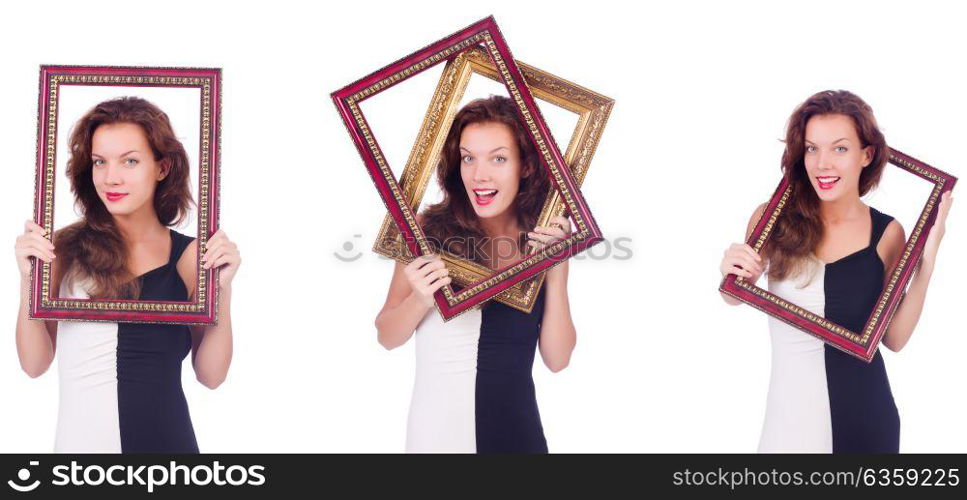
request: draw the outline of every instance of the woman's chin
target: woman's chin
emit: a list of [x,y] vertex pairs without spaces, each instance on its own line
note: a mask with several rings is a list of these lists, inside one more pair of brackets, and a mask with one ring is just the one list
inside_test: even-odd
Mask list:
[[109,214],[115,217],[121,217],[126,216],[131,214],[133,212],[127,207],[117,206],[116,204],[112,204],[108,203],[105,206]]
[[507,207],[501,208],[489,206],[479,206],[474,203],[473,208],[475,213],[478,218],[483,219],[490,219],[498,217],[502,215],[507,211]]
[[814,185],[814,190],[816,194],[820,201],[827,202],[832,202],[836,201],[842,197],[843,191],[837,186],[830,189],[823,189],[819,187]]

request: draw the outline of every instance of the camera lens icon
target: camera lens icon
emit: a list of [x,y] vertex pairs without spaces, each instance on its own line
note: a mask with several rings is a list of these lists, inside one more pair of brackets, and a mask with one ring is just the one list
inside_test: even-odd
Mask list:
[[[36,480],[32,483],[26,484],[29,480],[31,476],[31,471],[27,468],[22,468],[18,471],[17,476],[18,482],[13,480],[8,480],[8,486],[18,492],[28,492],[34,490],[40,485],[40,481]],[[39,466],[39,461],[30,461],[29,466]]]

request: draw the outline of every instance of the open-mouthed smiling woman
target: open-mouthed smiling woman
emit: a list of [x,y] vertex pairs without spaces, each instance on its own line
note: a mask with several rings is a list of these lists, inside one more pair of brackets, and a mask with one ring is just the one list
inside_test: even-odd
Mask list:
[[[416,334],[416,375],[409,415],[406,448],[408,452],[546,453],[547,446],[537,405],[532,374],[534,355],[538,347],[545,365],[555,373],[567,366],[577,338],[570,314],[566,285],[568,269],[566,261],[550,269],[532,312],[527,314],[493,300],[444,323],[433,306],[433,292],[452,281],[440,255],[418,257],[406,266],[397,262],[386,300],[376,320],[379,342],[388,349],[402,345]],[[551,184],[509,98],[498,96],[472,101],[457,113],[444,145],[437,173],[444,199],[416,216],[431,244],[495,270],[523,258],[529,245],[537,249],[565,237],[571,227],[566,217],[553,218],[549,227],[534,227]]]

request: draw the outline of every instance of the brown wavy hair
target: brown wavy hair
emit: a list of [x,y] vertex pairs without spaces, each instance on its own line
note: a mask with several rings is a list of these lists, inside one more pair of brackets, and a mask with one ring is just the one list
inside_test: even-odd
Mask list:
[[185,220],[192,202],[189,175],[189,161],[184,147],[175,135],[168,116],[156,106],[145,99],[134,97],[122,97],[100,103],[86,113],[75,125],[69,137],[67,171],[76,205],[82,215],[81,220],[58,231],[55,235],[55,245],[58,249],[59,265],[65,280],[86,278],[90,280],[89,297],[97,299],[136,299],[140,293],[140,283],[127,268],[128,256],[127,247],[113,218],[98,195],[92,177],[92,142],[95,131],[102,125],[129,123],[140,126],[156,160],[166,174],[156,187],[153,204],[160,223],[165,226],[172,226]]
[[[513,205],[519,226],[528,231],[534,227],[551,185],[549,178],[542,170],[537,152],[517,115],[514,103],[507,97],[493,95],[487,98],[477,99],[466,104],[456,115],[446,138],[437,170],[437,181],[444,195],[442,202],[427,207],[422,214],[422,227],[432,245],[438,250],[443,246],[448,252],[484,265],[482,250],[485,239],[485,235],[467,194],[461,175],[461,162],[460,141],[463,130],[470,124],[481,123],[500,123],[508,126],[512,130],[520,156],[521,166],[521,177],[517,195]],[[518,248],[525,248],[527,238],[525,231],[517,239]]]
[[874,150],[872,160],[861,172],[859,182],[859,195],[863,196],[877,186],[889,157],[889,148],[878,126],[871,107],[858,96],[846,90],[828,90],[814,94],[796,108],[789,119],[781,165],[784,176],[792,187],[790,198],[764,248],[764,255],[768,257],[770,278],[781,279],[800,274],[804,269],[804,263],[809,260],[822,238],[824,229],[819,207],[820,201],[809,179],[804,162],[806,124],[815,116],[838,114],[848,116],[852,120],[862,147],[872,146]]

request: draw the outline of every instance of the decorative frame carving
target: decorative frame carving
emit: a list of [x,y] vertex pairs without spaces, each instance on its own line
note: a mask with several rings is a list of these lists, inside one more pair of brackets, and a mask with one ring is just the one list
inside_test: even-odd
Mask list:
[[[199,257],[210,235],[218,230],[219,204],[221,70],[201,68],[167,68],[43,65],[40,70],[37,157],[35,188],[34,221],[50,234],[54,233],[54,201],[56,170],[57,139],[61,125],[58,120],[59,91],[65,86],[171,87],[196,88],[200,90],[199,156],[199,180],[197,196],[197,232]],[[60,320],[106,321],[183,324],[214,324],[217,312],[217,271],[203,269],[199,258],[196,288],[191,301],[152,301],[109,299],[99,300],[56,297],[51,286],[52,272],[50,263],[34,260],[31,279],[30,314],[31,319]]]
[[517,283],[535,276],[575,254],[603,240],[601,233],[540,113],[521,72],[512,56],[494,19],[489,17],[426,47],[333,93],[332,98],[372,178],[410,253],[416,257],[430,253],[432,249],[416,220],[414,211],[389,166],[359,106],[361,102],[433,66],[450,60],[476,47],[481,47],[494,64],[537,150],[543,165],[575,225],[575,231],[566,238],[549,245],[517,262],[496,270],[485,278],[473,282],[458,291],[448,284],[434,294],[437,307],[445,321],[492,298]]
[[[416,211],[420,205],[428,184],[434,178],[443,144],[464,93],[474,74],[500,82],[496,68],[482,48],[473,48],[447,62],[434,93],[406,165],[400,176],[399,184],[412,210]],[[614,104],[614,100],[517,60],[517,62],[534,97],[578,115],[578,119],[564,155],[576,185],[582,185]],[[387,214],[378,232],[373,248],[376,253],[406,263],[414,259],[403,241],[391,215]],[[494,300],[528,313],[532,311],[544,279],[543,273],[531,279],[517,283],[495,296]],[[450,271],[450,276],[458,286],[465,286],[493,274],[491,269],[441,250],[441,256]],[[537,225],[547,225],[552,217],[564,215],[565,208],[556,190],[551,189],[538,218]]]
[[[806,309],[780,297],[738,276],[731,274],[725,277],[718,290],[804,331],[843,351],[867,362],[871,361],[878,345],[899,305],[922,255],[925,243],[936,217],[936,208],[943,193],[953,189],[957,179],[953,176],[891,148],[888,162],[935,185],[906,243],[903,251],[862,331],[854,332]],[[779,185],[746,242],[757,252],[761,252],[784,208],[792,189],[785,178]]]

